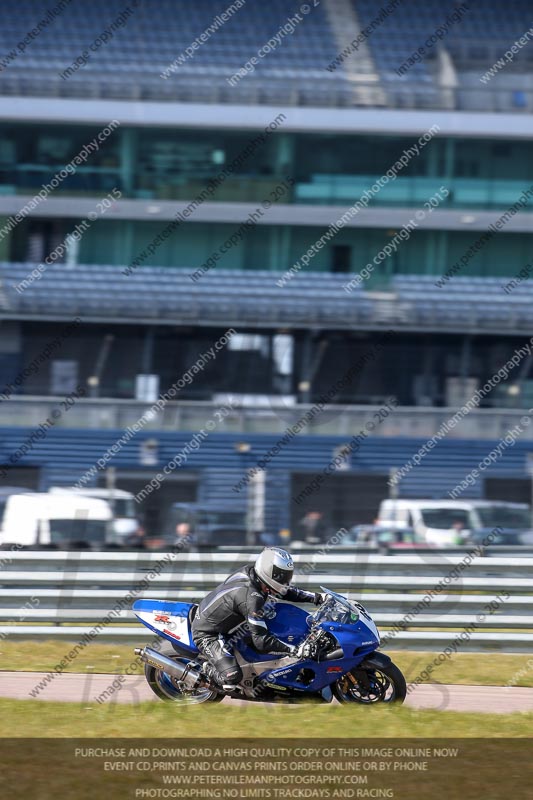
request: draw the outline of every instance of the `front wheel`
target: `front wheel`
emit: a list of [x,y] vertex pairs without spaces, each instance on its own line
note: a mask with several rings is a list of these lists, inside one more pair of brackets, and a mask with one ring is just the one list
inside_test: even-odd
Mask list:
[[381,702],[388,703],[404,703],[407,692],[406,681],[400,669],[393,662],[377,667],[357,668],[346,674],[332,685],[333,694],[340,703],[358,703],[367,705]]
[[[206,687],[201,687],[191,691],[182,691],[178,681],[170,675],[161,670],[150,665],[146,664],[144,669],[147,682],[154,693],[161,699],[168,702],[175,702],[185,704],[198,704],[208,702],[219,702],[224,699],[224,696]],[[187,663],[188,659],[179,656],[170,643],[161,645],[160,652],[170,658],[183,663]]]

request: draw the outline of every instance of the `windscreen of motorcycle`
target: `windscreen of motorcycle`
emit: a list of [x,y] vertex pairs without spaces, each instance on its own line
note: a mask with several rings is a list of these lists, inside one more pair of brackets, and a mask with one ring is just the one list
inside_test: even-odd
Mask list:
[[334,597],[330,597],[322,606],[318,611],[311,615],[315,623],[328,622],[336,622],[344,625],[355,624],[359,619],[360,614],[358,609],[353,604],[348,601],[341,603],[335,600]]
[[359,614],[359,622],[363,624],[369,630],[372,635],[376,639],[379,644],[380,641],[380,636],[377,628],[375,624],[370,615],[362,605],[358,603],[354,603],[358,610]]

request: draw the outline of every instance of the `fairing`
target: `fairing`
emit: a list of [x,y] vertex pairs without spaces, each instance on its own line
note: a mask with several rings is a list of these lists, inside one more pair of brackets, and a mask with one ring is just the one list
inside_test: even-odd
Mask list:
[[[276,657],[269,653],[261,654],[254,649],[246,636],[233,642],[234,652],[244,674],[243,685],[249,692],[259,680],[266,688],[274,688],[280,692],[317,694],[337,680],[344,674],[357,666],[376,650],[379,644],[379,634],[369,614],[359,605],[359,618],[354,622],[320,621],[317,626],[332,636],[343,653],[340,659],[317,661],[302,661],[288,656]],[[136,601],[132,609],[140,621],[150,629],[172,643],[182,651],[194,657],[198,651],[192,639],[189,620],[191,604],[147,599]],[[287,643],[297,645],[307,637],[315,617],[300,607],[284,602],[278,602],[265,614],[269,631]]]

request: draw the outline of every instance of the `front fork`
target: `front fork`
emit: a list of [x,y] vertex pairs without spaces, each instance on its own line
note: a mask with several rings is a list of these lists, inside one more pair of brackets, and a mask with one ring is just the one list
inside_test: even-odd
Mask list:
[[373,688],[369,677],[368,670],[377,670],[391,663],[390,657],[379,651],[374,651],[371,655],[367,656],[358,667],[345,674],[344,678],[350,682],[356,687],[361,688],[368,692]]
[[366,671],[358,668],[347,673],[344,677],[347,681],[352,683],[355,688],[364,690],[368,693],[372,688],[367,669]]

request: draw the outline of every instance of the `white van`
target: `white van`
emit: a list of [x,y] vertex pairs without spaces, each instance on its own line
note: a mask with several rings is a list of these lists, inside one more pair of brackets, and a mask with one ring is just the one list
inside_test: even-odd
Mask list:
[[457,545],[470,541],[480,542],[492,530],[499,526],[502,530],[499,543],[514,544],[526,543],[531,533],[531,513],[527,504],[498,501],[483,501],[390,499],[382,501],[378,514],[377,525],[389,526],[399,530],[414,530],[415,540],[439,546]]
[[129,537],[139,534],[140,524],[136,514],[136,506],[133,494],[124,490],[114,489],[92,488],[78,489],[70,487],[51,487],[48,492],[55,495],[71,495],[75,494],[79,496],[104,500],[108,502],[113,512],[113,520],[107,543],[120,545],[124,544]]
[[107,533],[112,520],[111,508],[105,500],[64,495],[52,495],[48,493],[27,493],[16,495],[10,495],[6,503],[2,524],[1,541],[2,546],[16,544],[24,546],[56,546],[60,549],[64,546],[82,543],[88,546],[103,547],[106,543]]

